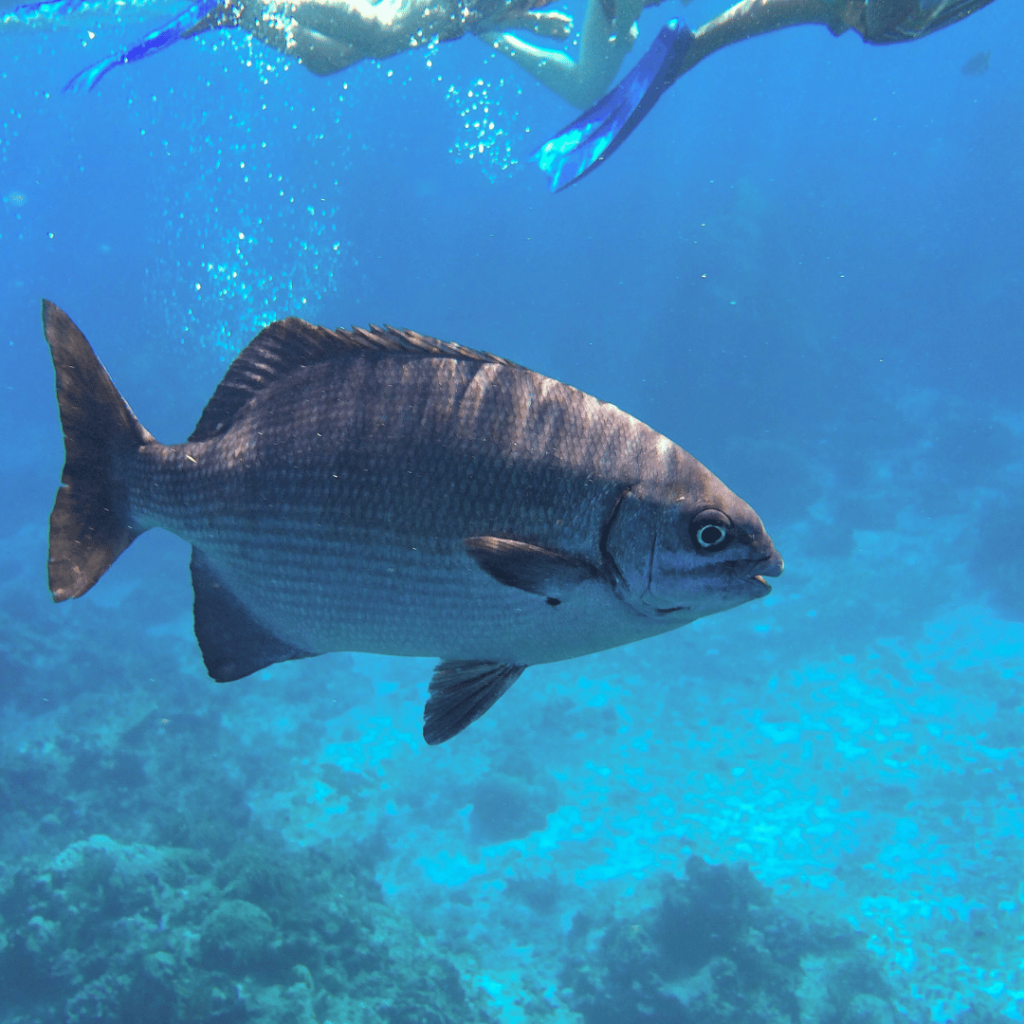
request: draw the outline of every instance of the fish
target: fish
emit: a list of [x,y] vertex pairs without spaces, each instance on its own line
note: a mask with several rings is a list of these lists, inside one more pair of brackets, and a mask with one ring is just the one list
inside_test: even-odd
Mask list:
[[58,306],[43,300],[43,327],[53,360],[66,461],[50,521],[48,581],[55,602],[83,596],[137,536],[153,528],[166,529],[190,543],[195,633],[207,671],[219,683],[239,679],[273,664],[341,650],[437,658],[424,711],[423,737],[430,746],[447,741],[484,715],[530,665],[563,661],[650,637],[767,595],[784,564],[755,511],[683,448],[613,405],[498,356],[389,326],[332,330],[292,317],[266,326],[232,363],[185,444],[161,444],[145,429],[117,390],[82,332]]
[[979,76],[987,72],[990,66],[991,51],[982,51],[975,54],[964,63],[961,68],[961,73],[967,76]]

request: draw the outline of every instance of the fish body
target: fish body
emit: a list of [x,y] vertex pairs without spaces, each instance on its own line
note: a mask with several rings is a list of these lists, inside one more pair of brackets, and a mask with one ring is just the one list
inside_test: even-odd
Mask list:
[[44,324],[54,357],[69,460],[51,522],[50,586],[57,600],[81,595],[139,532],[165,528],[191,543],[196,632],[208,670],[218,681],[239,678],[274,662],[342,650],[439,657],[426,713],[428,742],[446,740],[485,712],[529,664],[563,660],[647,637],[762,596],[783,565],[755,513],[683,449],[613,405],[499,358],[407,332],[384,330],[334,332],[294,319],[272,324],[236,359],[186,444],[162,445],[141,427],[70,320],[57,307],[44,303]]
[[991,55],[991,51],[982,51],[977,53],[970,58],[962,65],[961,70],[963,75],[975,77],[984,74],[989,70]]

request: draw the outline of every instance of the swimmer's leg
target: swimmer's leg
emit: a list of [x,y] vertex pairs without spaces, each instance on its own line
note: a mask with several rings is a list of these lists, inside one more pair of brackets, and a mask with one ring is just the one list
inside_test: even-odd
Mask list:
[[684,69],[684,60],[695,37],[690,30],[673,19],[663,28],[647,53],[613,90],[536,151],[532,157],[549,177],[551,192],[560,191],[589,173],[619,147],[652,108],[662,93],[677,79]]
[[151,32],[135,44],[121,51],[109,55],[102,60],[78,73],[64,86],[64,91],[89,91],[114,67],[143,59],[172,45],[180,39],[196,34],[200,27],[213,27],[217,18],[226,5],[221,0],[197,0],[169,22]]
[[560,12],[527,10],[529,11],[512,11],[505,16],[483,22],[480,27],[474,27],[473,32],[491,42],[498,42],[498,34],[522,31],[547,38],[564,39],[571,34],[573,27],[572,18]]
[[536,79],[545,87],[569,102],[573,102],[578,86],[577,62],[560,50],[529,43],[507,32],[484,32],[478,37],[488,46],[512,59],[516,65]]

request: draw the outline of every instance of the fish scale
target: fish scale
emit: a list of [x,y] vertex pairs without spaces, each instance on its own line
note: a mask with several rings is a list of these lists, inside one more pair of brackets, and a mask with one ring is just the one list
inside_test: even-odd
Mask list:
[[82,595],[139,533],[159,526],[191,543],[195,630],[209,672],[224,682],[278,662],[339,650],[439,657],[425,712],[424,736],[431,744],[449,739],[485,712],[530,664],[562,660],[654,635],[767,594],[766,576],[779,575],[783,564],[755,512],[686,451],[616,407],[498,357],[390,328],[335,332],[295,319],[273,323],[237,358],[205,409],[189,443],[164,446],[145,431],[112,385],[81,332],[58,307],[44,302],[44,326],[53,356],[67,453],[63,482],[51,519],[50,581],[55,600]]
[[[492,370],[512,377],[512,368],[434,360],[441,389],[412,384],[409,372],[422,363],[376,365],[354,374],[332,363],[308,368],[290,379],[286,396],[272,390],[254,400],[237,423],[215,442],[169,447],[151,445],[140,449],[130,475],[137,483],[129,503],[139,525],[169,529],[203,549],[216,572],[263,622],[273,622],[278,636],[313,653],[342,649],[449,657],[509,655],[504,622],[512,615],[523,621],[526,594],[496,584],[464,553],[463,538],[495,530],[599,559],[599,528],[622,482],[609,483],[594,466],[596,451],[606,448],[605,465],[623,456],[624,446],[609,447],[606,432],[580,430],[584,418],[558,407],[559,392],[532,381],[505,389]],[[546,615],[531,617],[533,642],[519,651],[533,660],[560,660],[564,641],[555,646],[538,629],[552,624]],[[369,387],[381,396],[369,415],[358,399]],[[531,422],[543,421],[539,443],[527,444]],[[487,404],[482,397],[496,386],[506,401]],[[263,490],[276,494],[272,516],[264,509]],[[563,469],[582,462],[590,479]],[[629,433],[642,425],[620,414]],[[295,391],[305,397],[289,406],[285,397]],[[209,512],[197,514],[199,492]],[[250,468],[239,473],[239,450]]]

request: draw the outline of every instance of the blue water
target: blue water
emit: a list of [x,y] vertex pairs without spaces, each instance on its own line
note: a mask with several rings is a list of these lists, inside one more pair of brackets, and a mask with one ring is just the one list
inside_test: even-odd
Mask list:
[[[94,5],[61,25],[0,33],[0,1023],[104,1021],[417,1022],[855,1022],[1024,1020],[1024,809],[1024,560],[1021,527],[1024,498],[1024,9],[1002,0],[954,27],[912,44],[878,49],[810,27],[748,42],[714,56],[671,89],[625,147],[586,181],[553,198],[527,155],[574,113],[472,38],[321,79],[235,34],[209,35],[112,73],[87,96],[60,92],[71,75],[174,11]],[[231,358],[267,321],[293,313],[332,327],[384,322],[496,352],[614,402],[679,442],[756,507],[788,565],[769,598],[639,645],[531,671],[484,719],[446,746],[428,749],[419,735],[430,662],[341,654],[279,666],[224,687],[207,679],[192,633],[187,547],[167,534],[142,537],[85,599],[54,607],[46,587],[46,524],[63,459],[51,368],[38,317],[42,296],[59,303],[81,327],[144,424],[164,442],[184,439]],[[646,11],[634,60],[676,8]],[[783,958],[779,920],[809,939]],[[725,6],[698,0],[685,13],[694,24]],[[978,51],[992,51],[986,74],[959,70]],[[752,906],[772,902],[713,926],[721,906]],[[696,954],[672,942],[693,933]]]

